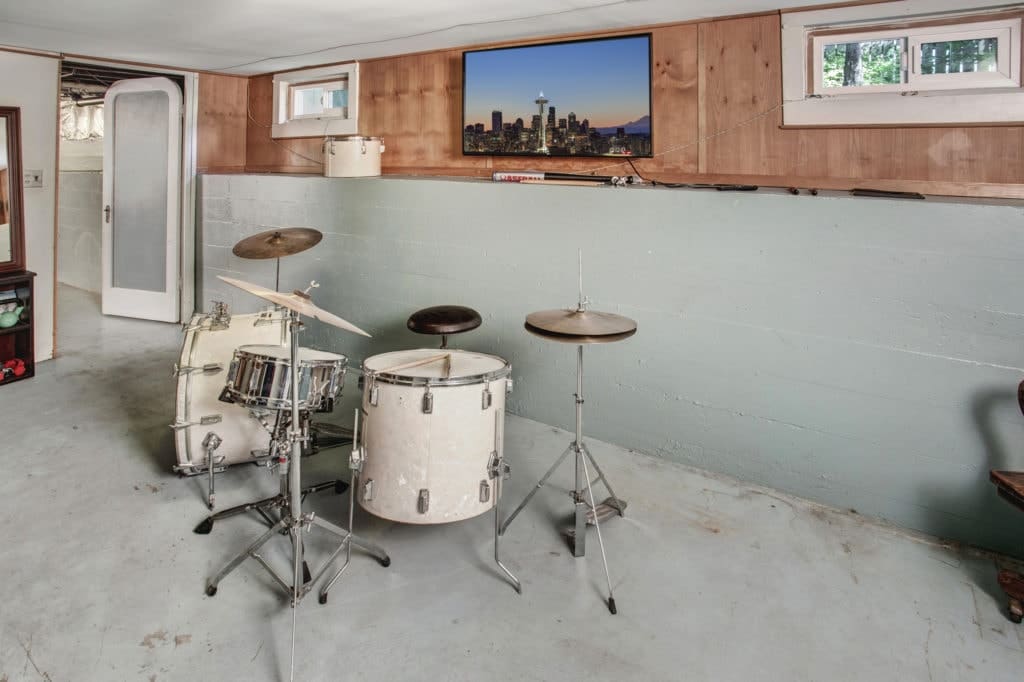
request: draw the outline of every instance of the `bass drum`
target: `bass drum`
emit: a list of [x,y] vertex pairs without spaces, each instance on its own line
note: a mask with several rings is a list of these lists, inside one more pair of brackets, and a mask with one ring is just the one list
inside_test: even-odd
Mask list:
[[467,351],[422,349],[387,353],[367,358],[362,365],[364,376],[363,411],[365,415],[362,439],[365,455],[357,498],[363,508],[372,514],[394,521],[415,524],[439,524],[471,518],[492,510],[495,503],[494,482],[490,470],[493,455],[502,453],[505,398],[511,388],[510,365],[500,357]]
[[262,451],[266,449],[270,436],[263,426],[244,408],[219,401],[234,352],[239,346],[251,344],[288,345],[286,316],[283,311],[272,309],[253,314],[228,315],[224,306],[218,306],[213,314],[196,314],[186,327],[180,358],[177,367],[176,411],[174,424],[177,464],[173,470],[190,476],[205,470],[206,454],[202,444],[208,433],[214,432],[222,441],[214,455],[220,460],[218,467],[254,461],[253,451]]

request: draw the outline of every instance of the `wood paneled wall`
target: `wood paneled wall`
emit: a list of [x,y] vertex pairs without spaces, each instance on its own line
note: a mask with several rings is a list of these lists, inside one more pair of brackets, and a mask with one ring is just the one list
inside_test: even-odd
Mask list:
[[[9,202],[8,191],[8,178],[9,172],[6,167],[0,171],[0,225],[4,225],[9,222],[8,211]],[[0,259],[6,259],[7,254],[0,253]]]
[[201,172],[243,172],[246,167],[248,83],[248,78],[201,73],[198,80],[197,153],[197,169]]
[[[780,16],[767,15],[656,27],[653,32],[652,88],[655,158],[633,160],[643,176],[669,182],[743,182],[762,185],[846,189],[866,186],[937,194],[1024,197],[1024,130],[1021,126],[782,129]],[[384,173],[488,176],[492,170],[529,168],[576,171],[600,169],[603,174],[631,173],[628,164],[612,159],[555,159],[465,156],[461,155],[461,49],[362,61],[360,79],[360,133],[384,137],[387,148],[383,158]],[[254,172],[319,172],[320,139],[270,139],[271,79],[270,75],[250,78],[246,170]]]

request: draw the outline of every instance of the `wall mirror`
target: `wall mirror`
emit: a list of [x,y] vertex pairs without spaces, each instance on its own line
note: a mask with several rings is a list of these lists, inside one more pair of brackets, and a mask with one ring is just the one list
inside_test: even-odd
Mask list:
[[24,238],[20,124],[19,107],[0,107],[0,273],[22,270],[24,266]]

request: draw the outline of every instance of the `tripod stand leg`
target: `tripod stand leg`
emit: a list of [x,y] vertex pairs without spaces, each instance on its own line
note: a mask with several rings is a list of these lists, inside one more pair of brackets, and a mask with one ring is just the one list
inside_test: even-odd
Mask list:
[[607,602],[608,609],[613,615],[617,613],[610,577],[602,535],[601,536],[600,523],[597,514],[596,505],[590,481],[589,471],[586,461],[586,457],[581,455],[579,461],[582,462],[583,472],[585,476],[587,489],[590,499],[590,506],[594,516],[594,523],[597,533],[599,545],[607,583],[609,596]]
[[618,497],[612,489],[608,480],[599,466],[596,460],[585,443],[581,443],[581,447],[586,456],[594,467],[598,477],[604,484],[615,504],[620,516],[624,516],[624,511],[625,505],[622,500]]
[[530,501],[539,489],[542,488],[550,477],[573,449],[571,444],[560,456],[520,504],[499,528],[499,535],[504,533],[507,528],[514,519]]
[[285,525],[286,521],[282,519],[258,538],[248,547],[237,555],[209,581],[206,590],[207,596],[215,596],[219,582],[236,568],[248,557],[254,553]]
[[349,537],[352,544],[356,547],[358,547],[377,559],[382,566],[387,567],[391,564],[390,557],[384,549],[371,542],[319,517],[314,517],[312,523],[344,539]]
[[275,524],[264,511],[267,508],[278,506],[283,503],[283,498],[279,495],[271,497],[262,499],[257,501],[235,506],[210,515],[194,528],[194,532],[198,534],[209,534],[215,521],[224,519],[251,511],[255,510],[260,512],[271,525]]
[[521,583],[517,577],[501,562],[499,552],[499,538],[501,534],[500,523],[500,501],[502,489],[502,476],[500,472],[495,481],[494,527],[494,558],[497,565],[509,579],[517,593],[522,594],[522,588]]

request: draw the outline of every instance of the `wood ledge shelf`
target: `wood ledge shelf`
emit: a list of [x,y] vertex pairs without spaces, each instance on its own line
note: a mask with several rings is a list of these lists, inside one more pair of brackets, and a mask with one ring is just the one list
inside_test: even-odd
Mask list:
[[[890,179],[771,176],[740,174],[696,174],[666,170],[644,170],[644,159],[633,160],[644,177],[663,183],[705,183],[753,185],[763,188],[790,189],[788,188],[846,191],[857,189],[873,189],[898,192],[914,192],[938,198],[960,198],[1014,200],[1024,200],[1024,183],[1014,184]],[[503,168],[414,166],[402,167],[383,167],[383,176],[489,179],[493,171],[510,169]],[[318,169],[291,166],[283,167],[246,166],[246,174],[287,174],[322,177]],[[585,169],[546,168],[545,159],[523,158],[523,167],[563,172],[586,173]],[[604,169],[601,174],[615,174]]]

